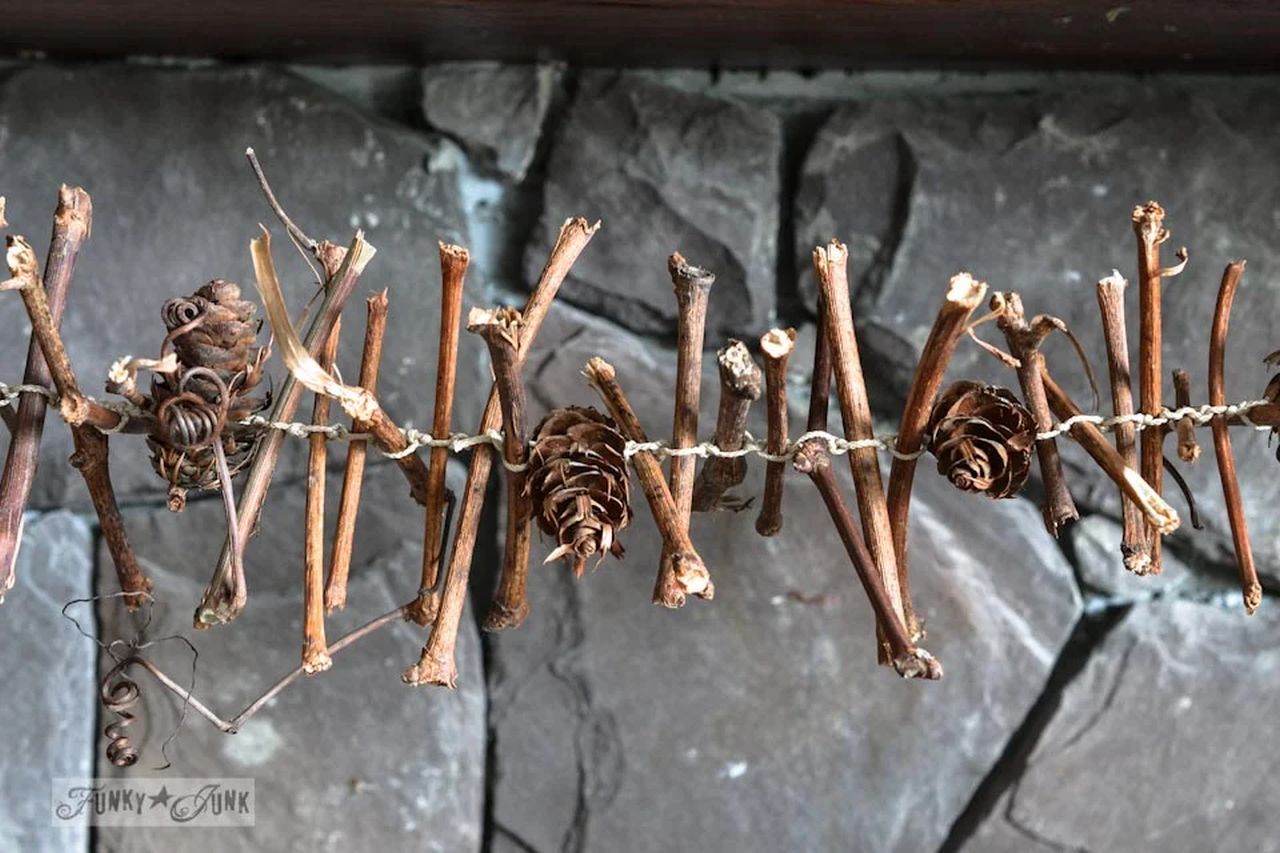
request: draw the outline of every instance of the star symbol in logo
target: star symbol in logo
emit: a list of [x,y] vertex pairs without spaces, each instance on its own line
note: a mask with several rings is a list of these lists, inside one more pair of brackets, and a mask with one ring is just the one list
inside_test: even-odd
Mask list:
[[163,786],[158,793],[149,796],[151,803],[151,808],[158,806],[168,807],[169,801],[173,796],[167,790],[167,786]]

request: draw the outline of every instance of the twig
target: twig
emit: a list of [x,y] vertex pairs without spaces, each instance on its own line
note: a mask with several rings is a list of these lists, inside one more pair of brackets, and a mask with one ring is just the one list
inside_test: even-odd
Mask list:
[[[672,437],[673,446],[678,449],[693,446],[698,441],[698,422],[702,373],[702,357],[708,299],[716,275],[708,270],[689,264],[678,251],[669,256],[668,266],[678,306],[677,341],[677,368]],[[690,522],[696,459],[691,456],[675,456],[670,458],[670,487],[680,522],[687,531]],[[676,555],[664,547],[653,594],[653,602],[669,608],[682,607],[689,591],[679,584],[675,564]]]
[[[126,605],[132,610],[140,606],[151,587],[151,581],[143,572],[129,543],[109,474],[108,437],[84,419],[94,406],[82,394],[53,313],[48,295],[38,275],[35,253],[23,237],[13,235],[7,239],[6,263],[21,295],[51,378],[61,397],[60,410],[71,429],[75,451],[70,461],[81,473],[98,517],[104,540],[112,557]],[[72,236],[68,230],[65,240],[77,241],[76,247],[54,246],[55,250],[73,252],[68,265],[73,265],[74,253],[87,236],[91,225],[91,201],[82,190],[60,191],[59,206],[55,218],[55,237],[60,229],[83,230],[83,235]],[[65,275],[68,280],[72,271],[68,266]],[[14,533],[21,535],[20,523]],[[0,587],[0,596],[8,589]],[[12,584],[12,575],[6,580]]]
[[[830,456],[820,440],[810,440],[800,448],[793,460],[796,470],[806,473],[819,491],[876,616],[877,624],[886,626],[878,635],[882,635],[889,649],[889,656],[896,670],[905,677],[942,678],[942,666],[928,652],[915,648],[907,631],[894,609],[869,550],[853,521],[830,466]],[[816,345],[819,349],[814,358],[815,369],[811,379],[809,412],[806,431],[826,431],[828,426],[828,407],[830,368],[830,357],[825,337],[820,330]],[[820,292],[818,315],[821,329],[825,317],[824,302]],[[819,278],[826,274],[825,265],[819,272]]]
[[[773,455],[785,455],[788,443],[788,408],[786,378],[787,363],[793,350],[796,336],[794,329],[771,329],[760,338],[760,347],[764,362],[767,431],[766,450]],[[766,463],[766,476],[760,512],[755,523],[755,529],[760,535],[768,537],[777,535],[783,527],[782,504],[786,461],[771,461]]]
[[[1177,455],[1183,461],[1193,465],[1201,456],[1201,449],[1195,434],[1196,425],[1193,419],[1188,416],[1180,419],[1175,426],[1178,439]],[[1191,382],[1189,374],[1183,369],[1175,369],[1172,376],[1175,392],[1175,406],[1179,409],[1191,407]]]
[[[1120,489],[1123,497],[1134,504],[1145,523],[1164,534],[1172,533],[1180,524],[1178,513],[1132,468],[1127,466],[1123,457],[1096,426],[1081,421],[1071,427],[1070,434]],[[1056,417],[1065,420],[1083,414],[1082,410],[1056,382],[1041,363],[1041,378],[1048,404]]]
[[[305,673],[311,674],[328,669],[332,664],[325,637],[324,587],[324,525],[327,449],[327,439],[322,433],[313,433],[309,438],[304,530],[304,620],[301,664]],[[336,356],[341,330],[341,317],[335,324],[319,360],[322,369],[332,370]],[[313,405],[312,424],[322,425],[328,423],[331,403],[329,396],[317,393]]]
[[[1157,202],[1150,201],[1133,209],[1132,222],[1137,241],[1139,284],[1140,337],[1139,344],[1139,393],[1141,412],[1158,416],[1162,407],[1162,325],[1160,245],[1168,239],[1169,233],[1163,226],[1165,212]],[[1140,473],[1158,494],[1163,492],[1163,444],[1166,430],[1161,427],[1143,430],[1140,440]],[[1149,531],[1149,552],[1152,574],[1161,572],[1161,536]]]
[[[346,607],[347,587],[367,449],[365,442],[351,442],[348,447],[329,570],[324,591],[324,606],[327,613]],[[386,289],[367,299],[367,318],[359,379],[359,386],[371,394],[375,394],[387,319],[389,302]],[[363,431],[363,425],[353,420],[353,432]]]
[[[510,466],[524,466],[527,458],[526,401],[518,360],[520,341],[521,316],[517,310],[506,308],[493,310],[472,309],[468,321],[468,331],[478,334],[484,339],[490,354],[503,421],[503,459]],[[485,629],[491,631],[515,627],[523,622],[528,613],[527,578],[532,528],[531,498],[526,489],[525,470],[508,471],[506,533],[500,583],[484,622]]]
[[[488,480],[495,450],[489,445],[478,445],[473,450],[458,514],[451,557],[431,635],[423,649],[418,662],[401,676],[407,684],[431,684],[454,687],[457,677],[455,650],[462,611],[465,604],[472,559]],[[576,259],[599,227],[599,223],[590,226],[583,218],[566,220],[537,285],[522,311],[523,322],[518,363],[523,366],[538,331],[558,290]],[[495,388],[490,394],[477,432],[484,433],[497,428],[502,420]]]
[[950,279],[947,292],[926,342],[908,391],[895,446],[901,456],[895,456],[891,465],[887,494],[889,520],[892,528],[899,587],[902,592],[906,628],[910,638],[918,640],[922,635],[922,629],[911,602],[907,557],[907,542],[910,501],[917,459],[913,457],[924,445],[926,428],[935,399],[943,381],[950,361],[972,312],[981,303],[987,288],[987,283],[975,280],[969,273],[959,273]]
[[[1127,282],[1116,270],[1112,275],[1097,281],[1096,292],[1101,315],[1111,391],[1113,413],[1117,416],[1133,415],[1129,350],[1125,318],[1124,296]],[[1149,537],[1139,506],[1124,495],[1121,491],[1123,529],[1120,549],[1125,568],[1138,575],[1147,574],[1151,568]],[[1114,428],[1114,444],[1126,467],[1133,470],[1139,470],[1134,424],[1121,422]]]
[[313,252],[318,249],[319,243],[307,235],[294,222],[285,211],[277,199],[258,160],[254,148],[250,147],[245,150],[245,155],[248,160],[258,182],[259,186],[272,210],[286,229],[292,240],[301,247]]
[[[692,543],[669,488],[663,477],[658,457],[652,451],[641,451],[632,456],[632,462],[667,552],[671,555],[676,584],[681,592],[711,599],[715,590],[708,571]],[[646,434],[617,380],[614,368],[598,356],[588,361],[584,371],[588,383],[598,392],[623,435],[632,442],[643,443],[648,441]]]
[[[838,240],[832,240],[826,248],[815,248],[815,263],[822,262],[827,274],[818,277],[826,308],[825,324],[827,344],[830,348],[846,439],[866,440],[873,438],[873,424],[856,337],[850,303],[847,269],[848,251]],[[866,543],[898,620],[905,626],[905,609],[896,561],[893,538],[877,453],[871,446],[849,452],[859,512]],[[878,622],[878,644],[880,663],[889,663],[884,635],[888,626]]]
[[[361,232],[357,232],[350,246],[343,254],[343,261],[326,285],[324,299],[306,335],[306,347],[309,352],[318,354],[325,343],[364,269],[375,253],[375,248],[366,242]],[[256,528],[285,437],[285,432],[272,430],[262,439],[249,467],[238,504],[240,560],[249,537]],[[232,538],[227,536],[211,579],[195,612],[194,627],[203,628],[213,624],[223,624],[235,618],[243,607],[243,601],[238,601],[228,583],[234,563]],[[290,421],[301,401],[304,388],[290,372],[280,381],[269,421]]]
[[[11,435],[0,481],[0,603],[16,581],[16,563],[23,530],[24,513],[36,475],[46,408],[46,397],[36,393],[26,393],[20,397],[10,428]],[[54,216],[53,233],[46,263],[44,280],[54,327],[60,323],[70,281],[79,252],[90,232],[92,213],[91,198],[82,188],[60,187],[57,209]],[[24,384],[49,386],[51,379],[38,339],[32,332],[23,379]],[[3,223],[3,207],[0,203],[0,223]]]
[[[1011,292],[995,292],[991,298],[990,305],[998,326],[1005,336],[1027,407],[1032,413],[1039,431],[1049,431],[1053,424],[1042,377],[1044,360],[1039,347],[1052,331],[1062,328],[1061,320],[1039,314],[1029,322],[1026,318],[1020,296]],[[1079,515],[1066,484],[1055,439],[1043,439],[1036,442],[1040,471],[1046,494],[1043,516],[1048,531],[1055,537],[1063,524],[1078,519]]]
[[[717,361],[720,386],[719,405],[714,435],[714,443],[723,451],[736,451],[742,448],[751,403],[761,396],[762,374],[744,343],[731,339],[718,353]],[[691,509],[696,512],[709,512],[723,507],[737,510],[745,507],[740,500],[724,498],[725,493],[745,480],[747,465],[745,457],[731,458],[716,456],[706,460],[694,486]]]
[[[1236,556],[1244,606],[1247,613],[1252,614],[1260,604],[1262,592],[1253,557],[1229,433],[1224,417],[1215,417],[1212,422],[1213,442]],[[1226,399],[1224,370],[1226,344],[1232,303],[1245,267],[1245,260],[1231,262],[1225,267],[1216,302],[1209,345],[1208,396],[1210,405],[1223,405]]]
[[[456,374],[461,306],[465,276],[469,263],[469,252],[460,246],[438,243],[442,282],[442,292],[432,435],[443,438],[450,434]],[[445,493],[448,454],[446,448],[432,448],[429,458],[429,475],[426,508],[421,580],[418,596],[409,612],[411,620],[424,627],[434,620],[439,603],[436,593],[445,534],[441,509]]]

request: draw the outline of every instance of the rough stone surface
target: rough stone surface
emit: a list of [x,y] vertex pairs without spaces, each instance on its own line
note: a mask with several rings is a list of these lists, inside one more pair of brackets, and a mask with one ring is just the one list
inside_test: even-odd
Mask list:
[[[335,656],[332,670],[289,687],[235,735],[224,735],[191,712],[166,750],[172,767],[162,772],[163,744],[177,726],[182,703],[144,674],[137,676],[144,695],[134,731],[143,756],[128,775],[253,777],[256,785],[256,828],[218,830],[219,850],[480,849],[485,763],[485,699],[480,648],[474,622],[465,614],[459,643],[459,690],[409,689],[398,680],[402,670],[415,661],[425,635],[407,622],[387,627]],[[139,551],[156,583],[157,603],[147,638],[177,633],[189,637],[198,649],[196,695],[225,717],[234,715],[276,679],[298,665],[302,616],[301,587],[300,488],[280,489],[290,515],[268,514],[259,540],[272,540],[270,561],[253,561],[249,607],[233,624],[193,633],[189,614],[203,589],[205,568],[182,559],[181,543],[169,536],[139,537]],[[330,641],[408,599],[417,583],[420,517],[404,494],[398,473],[383,465],[366,478],[348,608],[327,620]],[[206,849],[207,838],[165,829],[100,830],[99,847],[110,850]],[[163,641],[146,651],[182,684],[191,679],[192,653],[180,641]],[[103,637],[130,640],[139,624],[112,601],[99,606]],[[217,539],[199,528],[222,528],[203,503],[188,510],[189,531],[199,540]],[[105,554],[98,571],[104,589],[115,586]],[[121,773],[99,757],[100,774]],[[100,755],[106,740],[93,744]]]
[[[85,390],[100,394],[109,364],[122,354],[153,355],[165,334],[158,312],[165,298],[188,294],[214,276],[239,281],[251,294],[253,277],[247,244],[262,221],[276,232],[275,256],[292,305],[299,310],[310,294],[311,275],[272,218],[243,157],[246,146],[254,146],[284,206],[310,235],[346,243],[358,226],[379,251],[353,296],[339,363],[348,377],[357,375],[364,314],[363,297],[389,286],[392,300],[380,390],[387,408],[403,421],[429,422],[429,402],[422,399],[434,376],[435,335],[421,331],[438,320],[439,287],[436,240],[466,242],[458,188],[458,150],[364,116],[332,93],[290,75],[267,70],[214,68],[174,70],[106,66],[72,70],[36,65],[0,82],[0,161],[25,164],[5,176],[9,232],[27,235],[43,258],[59,182],[79,183],[92,193],[95,209],[94,232],[81,257],[64,320],[65,339]],[[36,505],[88,504],[78,476],[66,464],[71,438],[60,424],[49,424]],[[163,494],[138,438],[128,436],[112,443],[118,492],[126,499]],[[19,381],[26,350],[28,326],[18,298],[0,300],[0,364],[4,381]],[[470,416],[481,347],[464,339],[457,410]],[[285,464],[297,472],[301,454],[292,451]]]
[[1157,576],[1138,576],[1124,569],[1120,556],[1122,525],[1104,515],[1089,515],[1070,527],[1067,534],[1073,553],[1073,563],[1077,568],[1082,583],[1095,592],[1123,599],[1142,600],[1157,596],[1187,593],[1196,579],[1188,565],[1172,553],[1164,555],[1162,573]]
[[[1180,81],[1168,78],[1152,82],[1114,80],[1095,88],[1069,88],[1046,94],[883,99],[842,107],[821,130],[805,164],[796,206],[798,267],[816,241],[839,235],[852,247],[860,324],[910,344],[904,367],[910,369],[932,323],[950,275],[963,268],[988,281],[994,289],[1021,291],[1029,314],[1048,313],[1064,318],[1079,335],[1106,387],[1105,360],[1093,283],[1117,267],[1133,281],[1137,254],[1130,219],[1133,206],[1156,196],[1168,212],[1168,264],[1177,246],[1189,246],[1192,260],[1185,274],[1164,284],[1164,365],[1189,370],[1195,402],[1204,402],[1208,332],[1221,270],[1230,259],[1250,260],[1230,331],[1227,392],[1231,401],[1258,397],[1271,374],[1259,362],[1277,346],[1270,320],[1280,306],[1271,200],[1280,189],[1270,152],[1280,121],[1270,84],[1239,81]],[[1273,580],[1280,564],[1280,520],[1267,509],[1280,497],[1280,481],[1260,437],[1234,431],[1245,499],[1261,570]],[[1230,559],[1229,531],[1207,432],[1205,460],[1185,470],[1208,527],[1207,535],[1177,534],[1215,561]],[[1073,452],[1071,483],[1082,503],[1115,512],[1116,489]],[[1051,367],[1084,407],[1091,402],[1079,368],[1066,342],[1052,341],[1045,348]],[[954,373],[1016,385],[1014,374],[972,346],[963,346],[954,362]],[[1137,282],[1129,295],[1130,336],[1136,364]],[[802,291],[813,294],[813,272],[801,269]],[[1173,399],[1166,372],[1165,400]]]
[[[52,778],[84,779],[92,775],[93,721],[96,708],[93,646],[59,613],[66,602],[92,594],[92,548],[89,526],[68,512],[58,512],[27,519],[17,566],[21,583],[9,593],[0,609],[0,648],[5,649],[5,723],[0,743],[9,757],[3,774],[5,795],[0,801],[0,848],[11,850],[84,850],[88,843],[88,827],[53,828],[50,824],[49,801]],[[85,630],[92,634],[95,627],[82,605],[78,613]]]
[[964,849],[976,851],[1149,850],[1278,849],[1269,794],[1277,746],[1266,734],[1273,729],[1272,696],[1280,662],[1274,639],[1278,624],[1274,609],[1266,605],[1251,619],[1237,610],[1169,600],[1135,608],[1096,650],[1083,672],[1067,686],[1059,708],[1028,758],[1026,770],[1007,791]]
[[[492,795],[496,849],[839,849],[855,837],[866,850],[929,849],[938,845],[1040,690],[1081,608],[1069,568],[1027,501],[989,502],[965,497],[925,471],[920,474],[912,534],[915,595],[931,633],[927,645],[948,668],[941,684],[906,683],[874,664],[872,615],[815,490],[797,474],[787,478],[786,527],[778,539],[760,539],[751,528],[754,512],[697,517],[692,533],[717,582],[715,602],[692,601],[680,612],[665,611],[649,603],[661,544],[642,496],[635,497],[636,520],[621,536],[628,553],[575,584],[560,564],[533,569],[530,615],[523,628],[494,637],[490,674],[495,781]],[[593,353],[614,361],[634,405],[654,431],[668,418],[670,352],[647,349],[607,324],[559,312],[557,322],[581,324],[556,350],[530,363],[530,396],[537,406],[580,387],[579,402],[592,401],[577,371]],[[753,462],[745,493],[759,494],[762,468]],[[846,494],[853,495],[843,458],[836,466]],[[850,803],[892,803],[893,807],[850,808]],[[535,547],[535,564],[550,546]],[[716,402],[703,400],[704,418]]]
[[431,126],[456,138],[483,163],[515,182],[523,180],[534,157],[545,117],[563,69],[556,65],[512,65],[489,62],[442,63],[428,67],[422,71],[422,113]]
[[775,276],[781,136],[780,121],[768,112],[738,102],[676,90],[636,74],[601,72],[583,73],[570,112],[557,131],[548,171],[541,222],[526,253],[526,277],[533,282],[564,219],[575,214],[605,223],[563,287],[564,298],[643,333],[674,336],[676,308],[665,260],[674,249],[717,274],[708,312],[708,345],[729,332],[762,331],[775,305]]

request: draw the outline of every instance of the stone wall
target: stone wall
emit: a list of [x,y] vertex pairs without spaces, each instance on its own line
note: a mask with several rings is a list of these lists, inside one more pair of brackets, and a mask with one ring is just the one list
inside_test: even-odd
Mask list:
[[[1230,539],[1211,453],[1187,471],[1207,528],[1175,534],[1162,578],[1134,579],[1119,568],[1116,491],[1070,449],[1068,477],[1086,518],[1055,542],[1030,498],[994,503],[955,492],[923,465],[913,505],[911,548],[915,599],[948,675],[938,684],[901,681],[874,665],[872,616],[813,488],[789,477],[782,536],[758,539],[746,514],[696,517],[692,534],[716,579],[717,597],[670,613],[648,604],[660,544],[640,499],[625,557],[576,583],[557,565],[532,570],[530,619],[518,631],[486,636],[464,621],[458,691],[404,688],[397,675],[416,658],[421,635],[401,626],[340,656],[330,674],[293,687],[234,737],[186,715],[170,696],[144,682],[138,775],[214,775],[256,778],[257,828],[207,835],[133,829],[64,836],[47,827],[48,777],[116,773],[102,758],[93,644],[59,613],[65,602],[114,587],[61,426],[49,426],[19,577],[0,614],[8,674],[0,847],[20,849],[726,850],[988,850],[1269,848],[1277,834],[1266,795],[1276,614],[1272,598],[1246,619],[1231,581]],[[312,233],[340,240],[361,226],[380,251],[360,287],[390,289],[392,311],[381,385],[385,404],[403,423],[427,425],[438,309],[435,240],[472,247],[467,305],[521,301],[564,217],[577,214],[605,222],[564,288],[526,371],[532,411],[594,400],[578,372],[592,354],[612,360],[652,436],[669,427],[674,305],[664,260],[673,248],[715,271],[708,344],[788,323],[800,330],[793,399],[802,401],[812,337],[810,247],[835,234],[850,244],[860,339],[883,430],[892,431],[909,375],[949,276],[962,268],[1072,323],[1100,370],[1103,360],[1092,283],[1115,267],[1133,277],[1132,205],[1155,196],[1167,207],[1173,245],[1190,246],[1191,266],[1166,286],[1166,365],[1187,368],[1203,400],[1208,326],[1221,265],[1240,256],[1250,260],[1231,333],[1229,397],[1251,399],[1264,387],[1280,295],[1274,80],[933,73],[793,74],[609,71],[487,65],[367,69],[136,65],[0,67],[0,159],[11,227],[42,248],[58,182],[83,184],[97,208],[63,324],[86,387],[121,353],[151,354],[163,336],[158,305],[215,277],[249,281],[248,241],[266,211],[241,155],[255,146],[287,208]],[[249,556],[250,606],[234,625],[195,634],[197,695],[230,715],[295,662],[299,636],[303,447],[290,443]],[[221,503],[208,497],[171,516],[139,442],[119,440],[112,458],[132,537],[161,598],[147,627],[109,600],[69,611],[100,641],[183,632],[221,541]],[[354,626],[407,597],[416,585],[420,522],[395,471],[378,461],[367,476],[350,606],[333,627]],[[1236,442],[1263,584],[1280,581],[1279,481],[1264,437],[1239,431]],[[481,347],[464,335],[455,423],[469,428],[483,404],[487,366]],[[17,382],[27,338],[17,297],[1,302],[0,380]],[[475,561],[480,613],[501,551],[499,508],[488,512]],[[1014,385],[1009,372],[966,345],[953,372]],[[1067,346],[1051,343],[1050,363],[1082,400],[1087,390]],[[170,672],[191,673],[191,650],[169,641],[152,650]],[[303,300],[307,268],[279,252],[292,298]],[[339,362],[354,376],[360,335],[348,331]],[[714,418],[714,373],[707,369],[702,418]],[[753,463],[744,492],[758,493],[762,471]]]

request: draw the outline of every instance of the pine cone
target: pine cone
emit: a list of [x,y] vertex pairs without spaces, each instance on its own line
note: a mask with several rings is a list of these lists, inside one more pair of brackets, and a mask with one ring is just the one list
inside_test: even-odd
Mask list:
[[1036,433],[1034,418],[1013,393],[1003,388],[962,380],[950,386],[939,398],[933,409],[927,429],[928,448],[938,460],[938,471],[960,490],[983,493],[997,499],[1011,497],[1019,492],[1028,477]]
[[172,344],[180,369],[174,374],[157,374],[151,386],[151,403],[156,416],[156,428],[148,439],[155,471],[170,484],[170,508],[177,510],[184,504],[186,490],[218,488],[219,482],[213,441],[220,442],[232,476],[248,464],[262,431],[258,428],[242,426],[237,422],[267,406],[267,399],[250,396],[260,380],[268,348],[255,346],[260,323],[254,320],[257,305],[241,299],[239,285],[218,279],[201,287],[192,297],[170,299],[160,311],[169,334],[164,345]]
[[629,480],[625,456],[626,441],[612,420],[591,408],[570,407],[553,410],[541,421],[534,432],[527,483],[535,519],[543,533],[555,536],[558,544],[546,561],[572,555],[575,576],[583,575],[588,557],[598,554],[597,567],[607,551],[620,559],[624,550],[615,535],[630,523]]

